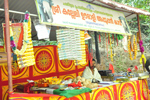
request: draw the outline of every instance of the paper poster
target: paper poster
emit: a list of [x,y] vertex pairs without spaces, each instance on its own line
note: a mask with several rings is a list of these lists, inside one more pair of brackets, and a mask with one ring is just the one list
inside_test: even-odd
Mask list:
[[38,39],[49,39],[50,32],[51,28],[43,24],[40,24],[37,19],[36,21],[35,19],[34,24],[35,28],[37,32],[37,35]]
[[128,51],[128,50],[127,46],[128,48],[127,36],[123,36],[125,37],[123,38],[122,43],[124,50]]

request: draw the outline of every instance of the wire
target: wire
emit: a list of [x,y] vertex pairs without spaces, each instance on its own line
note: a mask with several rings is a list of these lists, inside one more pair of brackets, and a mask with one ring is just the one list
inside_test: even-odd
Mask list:
[[[9,10],[10,13],[22,14],[26,14],[23,12],[15,11],[13,10]],[[37,16],[36,14],[30,14],[30,16],[38,17]],[[4,9],[0,8],[0,11],[4,11]]]

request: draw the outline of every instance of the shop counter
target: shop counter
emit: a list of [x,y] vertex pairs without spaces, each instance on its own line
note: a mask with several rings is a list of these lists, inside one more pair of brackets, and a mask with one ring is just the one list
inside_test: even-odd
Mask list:
[[24,94],[18,93],[10,94],[10,96],[9,100],[150,100],[149,95],[149,93],[147,79],[142,79],[144,80],[131,81],[108,86],[102,87],[96,89],[92,89],[92,91],[90,94],[89,92],[80,94],[70,98],[65,98],[67,97],[51,94]]

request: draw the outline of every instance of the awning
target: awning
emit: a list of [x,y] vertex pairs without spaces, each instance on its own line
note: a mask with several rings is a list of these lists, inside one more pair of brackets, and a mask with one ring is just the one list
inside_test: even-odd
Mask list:
[[[81,0],[84,1],[100,6],[115,10],[123,12],[127,20],[136,17],[136,14],[141,14],[145,15],[150,16],[150,12],[140,9],[129,6],[119,3],[109,0]],[[36,18],[36,14],[38,18],[38,16],[37,11],[35,3],[35,0],[9,0],[9,8],[11,11],[9,14],[10,18],[19,19],[23,19],[24,17],[24,15],[20,15],[20,14],[25,12],[27,10],[31,13],[29,14],[33,14],[34,15],[30,17],[32,18]],[[4,21],[5,16],[4,11],[4,0],[0,0],[0,23],[3,23]],[[2,28],[0,25],[0,38],[2,34],[3,33]],[[16,12],[21,12],[19,13]]]
[[[130,18],[136,17],[136,14],[141,14],[145,15],[150,16],[150,12],[137,8],[136,8],[129,6],[119,3],[109,0],[81,0],[84,1],[88,2],[94,4],[95,4],[99,6],[101,6],[115,10],[123,12],[127,19],[132,19]],[[35,3],[34,1],[36,0],[9,0],[9,9],[13,11],[23,12],[25,12],[27,10],[32,14],[38,15],[37,14],[37,12]],[[4,9],[4,0],[0,0],[0,17],[4,17],[4,11],[1,9]],[[15,14],[14,17],[15,19],[19,19],[22,17],[18,14]],[[10,19],[13,16],[13,15],[14,14],[10,13]],[[13,12],[14,13],[16,12]]]
[[136,17],[136,14],[140,14],[150,16],[150,12],[137,8],[126,5],[116,2],[109,0],[81,0],[84,1],[88,2],[94,4],[95,4],[99,6],[105,7],[111,9],[123,12],[126,17],[126,19],[130,19]]

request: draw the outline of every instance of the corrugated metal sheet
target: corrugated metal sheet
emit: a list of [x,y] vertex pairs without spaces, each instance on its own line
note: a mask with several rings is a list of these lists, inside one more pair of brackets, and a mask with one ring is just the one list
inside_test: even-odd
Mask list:
[[[36,8],[34,0],[8,0],[9,2],[9,9],[12,10],[23,12],[27,11],[26,10],[30,11],[30,13],[38,14],[37,13]],[[4,0],[0,0],[0,8],[4,8]]]
[[[8,0],[9,2],[9,9],[12,10],[16,11],[25,12],[27,9],[30,13],[34,14],[37,14],[37,12],[34,0]],[[6,22],[5,21],[5,15],[4,11],[0,11],[0,38],[1,38],[3,34],[2,23]],[[17,14],[9,13],[10,19],[15,18],[13,19],[18,19],[18,21],[16,20],[18,23],[19,21],[19,20],[24,18],[24,15]],[[4,10],[4,0],[0,0],[0,8],[3,8]],[[32,17],[32,19],[34,18],[36,17]],[[34,32],[32,33],[35,33],[35,29]]]
[[[16,11],[25,12],[27,9],[30,13],[34,14],[37,14],[37,12],[34,0],[9,0],[9,9],[12,10]],[[0,8],[4,8],[4,0],[0,0]],[[14,14],[14,18],[16,19],[20,19],[21,15],[17,14]],[[3,17],[5,16],[3,11],[0,11],[0,16]],[[11,14],[10,12],[10,19],[13,15],[12,12]]]

